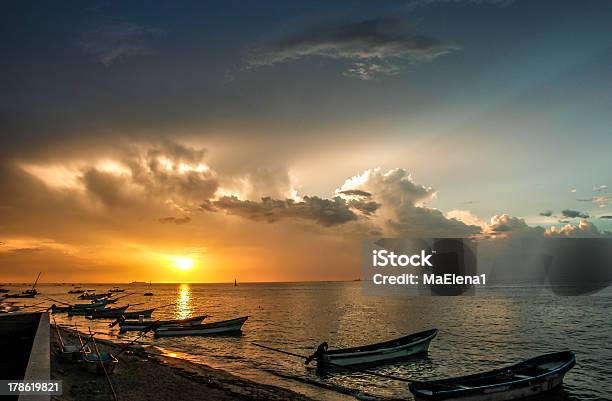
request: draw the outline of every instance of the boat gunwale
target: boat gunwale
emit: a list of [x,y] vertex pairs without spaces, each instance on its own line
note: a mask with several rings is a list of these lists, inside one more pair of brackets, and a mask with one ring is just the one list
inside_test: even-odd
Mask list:
[[177,332],[195,330],[199,330],[212,329],[216,328],[236,325],[240,323],[241,326],[247,321],[250,316],[245,316],[241,317],[223,321],[213,322],[196,325],[177,327],[156,327],[154,332]]
[[[395,349],[419,344],[423,342],[430,341],[437,336],[438,329],[430,329],[383,342],[367,345],[329,350],[325,354],[326,356],[341,357],[346,354],[347,359],[351,355],[356,355],[361,356],[372,353],[379,352],[383,349]],[[392,346],[391,345],[398,342],[400,343],[398,345]],[[419,338],[412,341],[408,341],[412,338]],[[425,333],[429,333],[426,336],[422,337]]]
[[[505,367],[468,375],[436,380],[424,381],[410,384],[409,388],[413,394],[422,397],[433,399],[437,399],[438,396],[447,396],[455,394],[464,394],[468,395],[475,392],[480,393],[485,389],[510,385],[511,386],[527,383],[532,381],[539,382],[561,371],[564,375],[576,364],[576,358],[574,352],[570,351],[559,351],[561,352],[550,353],[537,356]],[[555,368],[537,375],[498,383],[465,388],[457,388],[446,390],[427,390],[433,392],[430,394],[425,394],[416,386],[429,386],[433,387],[448,386],[452,386],[451,382],[457,382],[460,384],[462,379],[475,378],[486,375],[492,375],[510,370],[521,365],[525,365],[537,359],[542,359],[556,355],[560,355],[569,353],[570,359],[564,362]]]

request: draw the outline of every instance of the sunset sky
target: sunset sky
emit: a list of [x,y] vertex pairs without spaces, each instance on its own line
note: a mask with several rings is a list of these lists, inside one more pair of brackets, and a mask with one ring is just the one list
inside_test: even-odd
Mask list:
[[2,46],[0,108],[0,282],[31,281],[42,270],[41,282],[109,282],[146,281],[183,282],[343,280],[359,277],[359,239],[374,235],[397,236],[602,236],[612,229],[612,132],[612,2],[597,0],[574,1],[488,0],[410,0],[343,2],[153,2],[13,2],[2,4]]

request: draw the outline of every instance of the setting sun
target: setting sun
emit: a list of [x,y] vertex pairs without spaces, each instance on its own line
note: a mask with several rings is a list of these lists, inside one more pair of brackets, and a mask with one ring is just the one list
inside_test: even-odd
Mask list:
[[169,259],[173,262],[172,266],[180,270],[185,271],[192,269],[194,265],[194,261],[192,258],[186,257],[173,257]]

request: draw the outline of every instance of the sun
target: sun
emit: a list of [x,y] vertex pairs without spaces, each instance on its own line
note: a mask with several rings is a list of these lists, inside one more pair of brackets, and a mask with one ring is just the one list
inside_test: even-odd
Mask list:
[[185,271],[191,270],[194,266],[194,261],[192,258],[188,257],[173,257],[169,259],[173,262],[172,266],[180,270]]

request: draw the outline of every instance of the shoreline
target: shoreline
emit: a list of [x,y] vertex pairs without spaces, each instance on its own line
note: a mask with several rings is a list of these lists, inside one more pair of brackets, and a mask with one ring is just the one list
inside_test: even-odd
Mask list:
[[[237,400],[304,401],[312,401],[309,397],[285,388],[260,383],[234,375],[230,372],[187,360],[149,352],[136,344],[130,347],[118,357],[119,363],[110,379],[118,399],[162,401],[173,399],[197,399],[221,401]],[[82,401],[112,400],[112,394],[105,376],[88,372],[80,368],[78,363],[64,362],[55,354],[59,347],[58,331],[51,329],[51,379],[63,381],[63,396],[52,396],[51,400],[62,401]],[[96,338],[96,342],[101,352],[118,352],[122,346],[111,341]],[[64,343],[77,344],[78,340],[73,330],[59,327]]]

